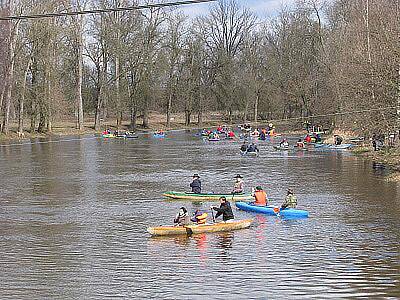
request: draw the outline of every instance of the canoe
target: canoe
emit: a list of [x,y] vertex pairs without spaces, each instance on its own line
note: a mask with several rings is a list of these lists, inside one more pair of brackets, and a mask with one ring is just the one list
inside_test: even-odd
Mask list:
[[235,230],[244,229],[250,227],[252,221],[250,218],[245,220],[224,222],[212,224],[194,225],[189,225],[182,227],[166,226],[154,227],[150,227],[146,229],[151,235],[156,236],[181,235],[187,235],[204,233],[223,232]]
[[275,145],[272,147],[276,150],[287,151],[291,149],[288,147],[283,147],[279,145]]
[[135,134],[127,134],[125,137],[125,138],[130,139],[134,139],[139,138],[139,136]]
[[259,152],[254,152],[240,151],[240,152],[242,156],[257,157],[259,154]]
[[220,197],[226,197],[227,200],[234,201],[239,201],[254,200],[254,198],[250,193],[234,194],[236,195],[228,194],[218,194],[210,193],[194,194],[195,193],[178,192],[170,191],[165,193],[164,192],[163,196],[171,199],[181,200],[200,201],[218,201]]
[[343,144],[339,145],[329,144],[317,144],[313,147],[318,148],[330,150],[344,150],[348,149],[354,145],[350,144]]
[[[250,203],[242,202],[236,202],[235,204],[237,208],[244,211],[260,213],[268,215],[272,215],[277,216],[277,214],[274,210],[275,206],[256,206]],[[309,215],[308,211],[296,209],[288,208],[286,209],[279,211],[279,215],[283,217],[296,218],[307,218]]]

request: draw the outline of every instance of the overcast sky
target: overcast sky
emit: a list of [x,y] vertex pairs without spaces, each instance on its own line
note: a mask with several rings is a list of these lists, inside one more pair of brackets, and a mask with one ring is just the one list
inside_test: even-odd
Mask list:
[[[237,0],[241,5],[248,8],[254,12],[261,17],[268,16],[272,16],[276,14],[282,6],[292,5],[296,0]],[[184,6],[185,7],[180,9],[186,14],[191,16],[195,16],[201,14],[203,14],[207,12],[210,6],[216,5],[212,3],[205,3],[203,4],[196,4]]]

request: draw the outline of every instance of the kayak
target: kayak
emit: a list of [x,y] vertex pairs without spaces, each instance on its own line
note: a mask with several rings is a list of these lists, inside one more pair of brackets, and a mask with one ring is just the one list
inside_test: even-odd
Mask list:
[[254,200],[254,198],[250,193],[234,194],[220,194],[208,193],[196,194],[192,193],[180,192],[168,191],[163,194],[163,196],[172,199],[180,200],[201,201],[218,201],[220,197],[224,197],[228,200],[232,201],[239,201]]
[[165,138],[165,133],[154,133],[153,136],[155,138]]
[[244,156],[256,157],[260,154],[258,152],[254,152],[240,151],[241,155]]
[[105,138],[114,138],[117,137],[113,134],[102,134],[102,137]]
[[131,139],[139,138],[139,136],[135,134],[128,134],[124,137],[126,138]]
[[272,147],[276,150],[286,151],[290,150],[289,147],[283,147],[279,145],[275,145]]
[[146,229],[151,235],[156,236],[181,235],[187,235],[204,233],[223,232],[235,230],[244,229],[250,227],[252,220],[247,218],[246,220],[234,221],[223,222],[211,224],[207,224],[197,225],[198,224],[183,226],[170,226],[150,227]]
[[319,148],[333,150],[344,150],[348,149],[354,145],[350,144],[343,144],[339,145],[329,144],[317,144],[316,143],[315,148]]
[[208,141],[213,142],[220,141],[220,139],[218,138],[212,138],[210,139],[209,137]]
[[[276,208],[273,206],[257,206],[250,203],[242,202],[237,202],[235,203],[238,209],[245,211],[260,213],[268,215],[272,215],[277,216],[278,214],[274,211],[274,207],[276,211]],[[296,209],[289,208],[285,208],[287,209],[280,210],[279,215],[283,217],[300,218],[307,218],[309,215],[308,211]]]

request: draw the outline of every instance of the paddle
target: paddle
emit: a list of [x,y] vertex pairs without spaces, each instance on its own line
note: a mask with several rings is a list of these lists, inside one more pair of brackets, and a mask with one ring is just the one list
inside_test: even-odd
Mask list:
[[213,223],[215,223],[215,219],[213,211],[214,211],[213,206],[211,206],[211,211],[212,215]]

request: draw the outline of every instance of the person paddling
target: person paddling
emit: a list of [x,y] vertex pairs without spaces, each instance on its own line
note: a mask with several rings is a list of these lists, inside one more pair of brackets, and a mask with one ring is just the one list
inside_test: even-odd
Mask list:
[[299,139],[296,144],[295,147],[300,148],[304,148],[304,144],[301,139]]
[[297,204],[297,198],[294,194],[293,190],[289,188],[287,192],[287,195],[284,202],[281,207],[281,209],[290,208],[296,208]]
[[245,152],[247,151],[248,146],[245,140],[240,149],[240,151]]
[[254,191],[253,196],[255,197],[255,201],[253,204],[257,206],[266,206],[268,201],[266,192],[261,188],[263,187],[257,186]]
[[185,207],[181,207],[174,220],[175,226],[185,226],[190,224],[190,219],[186,208]]
[[223,220],[224,222],[235,219],[234,218],[233,212],[230,205],[230,204],[225,197],[221,197],[219,198],[220,202],[220,206],[219,208],[215,206],[211,206],[211,209],[217,211],[215,218],[217,218],[222,215],[223,216]]
[[242,179],[243,177],[239,174],[234,177],[236,180],[234,186],[234,188],[232,192],[234,194],[238,194],[243,193],[244,189],[244,183]]
[[194,174],[193,176],[193,180],[190,186],[192,189],[192,193],[199,194],[201,194],[201,185],[200,176],[198,174]]

